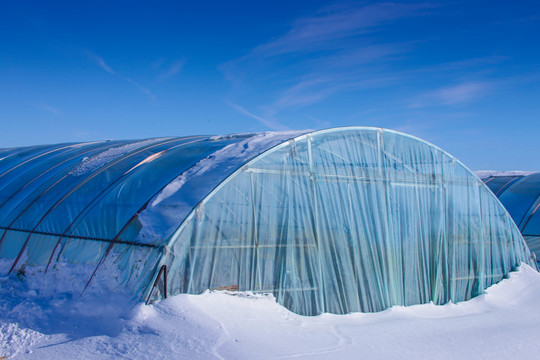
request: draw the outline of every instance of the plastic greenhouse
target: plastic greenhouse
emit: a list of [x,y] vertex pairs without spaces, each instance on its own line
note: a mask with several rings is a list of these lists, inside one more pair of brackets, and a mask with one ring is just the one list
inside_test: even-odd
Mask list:
[[508,211],[522,233],[530,249],[536,254],[536,257],[540,262],[540,172],[528,175],[498,176],[490,176],[484,179],[487,186],[491,189]]
[[318,131],[276,132],[222,136],[203,136],[160,138],[137,141],[108,141],[0,149],[0,274],[34,279],[49,276],[72,279],[56,284],[61,290],[77,294],[96,291],[125,291],[138,301],[153,301],[169,294],[198,293],[211,289],[273,293],[279,303],[300,314],[371,312],[397,305],[456,302],[476,296],[524,262],[534,265],[530,252],[512,218],[485,184],[453,157],[425,141],[394,131],[365,127],[351,127]]

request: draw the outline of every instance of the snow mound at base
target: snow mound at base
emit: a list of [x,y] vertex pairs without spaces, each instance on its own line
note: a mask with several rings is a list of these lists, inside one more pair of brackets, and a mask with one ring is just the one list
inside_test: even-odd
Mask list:
[[153,306],[138,305],[131,307],[98,298],[74,302],[67,299],[44,303],[27,295],[21,303],[14,296],[3,297],[8,290],[5,279],[0,288],[0,357],[7,356],[11,359],[70,359],[74,358],[129,359],[313,359],[361,358],[376,359],[401,358],[430,359],[480,359],[507,358],[536,359],[540,349],[537,335],[540,330],[540,274],[525,264],[502,282],[489,288],[486,293],[467,302],[439,306],[428,304],[405,307],[397,306],[378,313],[358,313],[346,315],[325,314],[314,317],[305,317],[290,312],[278,304],[271,295],[243,293],[209,292],[199,295],[178,295],[157,303]]

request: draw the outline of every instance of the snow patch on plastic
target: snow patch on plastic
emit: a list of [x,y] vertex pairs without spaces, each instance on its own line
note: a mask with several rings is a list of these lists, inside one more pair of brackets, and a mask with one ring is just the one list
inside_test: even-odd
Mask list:
[[96,170],[106,164],[128,153],[139,149],[145,146],[161,141],[166,138],[155,138],[125,145],[108,149],[92,157],[86,157],[82,159],[81,164],[69,173],[69,175],[80,176]]
[[[137,242],[147,244],[154,244],[166,242],[172,234],[197,204],[201,201],[218,185],[236,170],[248,161],[275,146],[290,139],[307,133],[311,130],[272,132],[259,133],[247,138],[239,137],[239,141],[221,148],[195,164],[172,181],[149,202],[149,206],[140,213],[138,217],[141,228],[137,237]],[[214,137],[216,141],[235,136],[231,135],[227,137]]]
[[[240,142],[231,144],[219,150],[196,164],[174,180],[162,190],[151,204],[152,208],[175,193],[191,178],[195,176],[200,176],[215,168],[227,163],[238,164],[268,149],[268,143],[275,139],[289,139],[304,134],[307,130],[299,131],[277,132],[266,132],[256,134]],[[228,138],[224,136],[217,136],[210,139],[217,140]]]

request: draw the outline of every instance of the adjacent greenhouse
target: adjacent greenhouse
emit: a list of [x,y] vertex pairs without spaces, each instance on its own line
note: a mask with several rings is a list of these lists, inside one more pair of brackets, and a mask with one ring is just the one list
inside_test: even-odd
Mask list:
[[397,305],[468,300],[499,280],[522,263],[534,265],[527,245],[508,213],[488,188],[456,159],[435,146],[405,134],[376,128],[354,127],[311,132],[277,132],[223,136],[206,136],[52,145],[0,150],[0,274],[30,279],[48,276],[71,280],[58,283],[59,291],[78,293],[128,291],[135,299],[150,302],[170,294],[187,293],[197,294],[209,289],[273,293],[279,303],[300,314],[371,312]]
[[540,172],[527,175],[495,175],[489,176],[483,179],[487,186],[491,189],[508,211],[522,233],[529,247],[536,255],[537,260],[540,260]]

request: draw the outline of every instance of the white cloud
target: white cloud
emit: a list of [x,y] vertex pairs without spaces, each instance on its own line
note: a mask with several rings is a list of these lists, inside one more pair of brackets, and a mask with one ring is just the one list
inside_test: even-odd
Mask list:
[[85,52],[89,57],[95,61],[97,65],[110,74],[115,76],[133,85],[137,88],[143,93],[147,95],[154,101],[156,100],[155,95],[148,89],[130,78],[121,76],[108,65],[104,60],[104,59],[90,51],[86,50]]
[[43,105],[38,105],[37,107],[50,113],[56,115],[62,115],[60,111],[55,108],[48,105],[47,105],[41,104]]
[[93,60],[94,60],[97,65],[107,72],[113,75],[116,75],[116,72],[105,62],[103,58],[100,57],[94,53],[88,50],[85,50],[85,53]]
[[221,65],[225,78],[232,82],[235,92],[254,87],[264,87],[265,98],[271,100],[265,104],[259,104],[260,108],[266,109],[268,114],[274,115],[288,108],[306,106],[320,102],[331,96],[344,92],[387,86],[395,82],[400,76],[390,73],[387,68],[388,63],[397,59],[405,53],[411,50],[412,43],[381,43],[371,36],[378,28],[400,18],[422,15],[433,6],[429,4],[408,4],[382,3],[364,6],[357,4],[323,9],[312,16],[297,20],[287,32],[267,42],[255,47],[244,56]]
[[311,17],[300,19],[296,22],[289,32],[279,38],[254,48],[252,53],[264,56],[269,56],[295,52],[318,50],[322,48],[335,48],[340,46],[339,41],[373,31],[376,27],[396,19],[417,14],[422,10],[433,7],[432,5],[421,4],[380,3],[366,6],[334,9],[327,9],[319,14]]
[[97,57],[96,60],[97,64],[106,71],[114,75],[115,73],[105,62],[102,58]]
[[478,82],[469,82],[454,86],[443,88],[438,90],[433,94],[434,98],[444,105],[449,105],[472,101],[477,98],[484,95],[489,89],[488,83]]
[[388,86],[401,80],[401,77],[392,75],[385,75],[377,73],[373,74],[363,71],[349,71],[351,72],[337,73],[325,75],[319,74],[313,74],[314,77],[301,80],[282,91],[276,101],[266,108],[273,109],[274,113],[287,108],[311,105],[336,94],[346,92],[369,89],[374,89]]
[[230,101],[226,101],[227,104],[240,113],[254,119],[258,121],[267,127],[272,130],[280,131],[285,130],[289,130],[288,127],[273,120],[256,115],[250,112],[243,107]]
[[182,60],[178,60],[174,62],[173,62],[166,72],[165,72],[158,77],[158,80],[164,80],[177,74],[183,67],[186,61]]
[[140,91],[147,95],[154,101],[156,100],[156,98],[154,94],[149,90],[141,85],[130,78],[122,78],[126,81],[137,87]]
[[416,108],[430,106],[446,105],[447,106],[468,103],[488,94],[493,89],[493,83],[477,81],[469,81],[456,85],[440,88],[421,95],[410,103],[410,107]]

